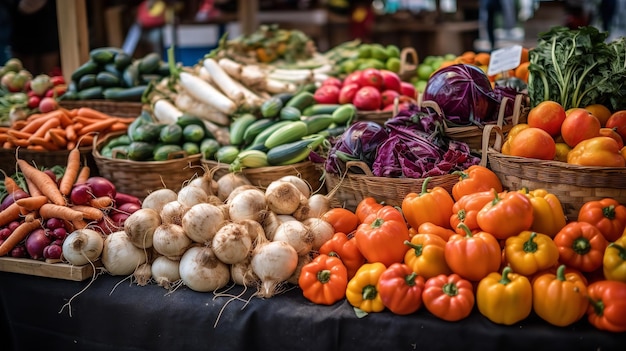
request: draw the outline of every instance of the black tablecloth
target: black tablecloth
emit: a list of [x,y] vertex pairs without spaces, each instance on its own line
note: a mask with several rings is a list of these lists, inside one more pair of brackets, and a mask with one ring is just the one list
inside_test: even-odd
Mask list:
[[[170,293],[158,285],[139,286],[119,277],[100,275],[87,289],[72,300],[71,311],[64,305],[90,282],[77,282],[0,272],[0,336],[3,340],[0,349],[5,351],[8,339],[11,350],[33,350],[37,348],[48,350],[294,350],[483,350],[602,350],[626,350],[626,333],[613,333],[596,330],[584,319],[568,327],[554,327],[532,315],[522,322],[511,326],[493,324],[476,311],[460,322],[447,322],[435,317],[423,308],[410,316],[399,316],[386,311],[358,318],[349,304],[344,300],[332,306],[318,306],[303,298],[299,289],[294,288],[269,299],[254,298],[249,290],[236,300],[193,291],[183,286]],[[235,295],[242,292],[242,287],[236,287],[227,293]]]

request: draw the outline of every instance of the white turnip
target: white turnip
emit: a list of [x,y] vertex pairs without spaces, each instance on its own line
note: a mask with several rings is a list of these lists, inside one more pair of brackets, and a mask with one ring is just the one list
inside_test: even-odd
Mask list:
[[153,241],[153,235],[155,230],[161,223],[161,218],[159,214],[156,210],[149,208],[141,208],[128,216],[123,225],[124,229],[128,236],[130,241],[136,246],[143,249],[152,247]]
[[284,181],[272,181],[265,190],[265,197],[269,209],[279,215],[283,214],[292,215],[300,205],[303,200],[306,200],[297,186],[292,183]]
[[104,244],[104,239],[102,235],[96,231],[91,229],[83,228],[84,229],[75,230],[67,236],[63,243],[63,258],[73,265],[83,265],[93,262],[99,258],[103,250]]
[[252,246],[252,239],[248,233],[247,226],[241,223],[229,222],[219,229],[213,238],[211,247],[217,258],[221,261],[227,264],[233,264],[242,261],[248,256]]
[[141,265],[147,261],[147,255],[143,250],[135,246],[130,240],[125,231],[118,231],[110,234],[105,238],[101,259],[103,264],[107,272],[112,275],[130,275]]
[[159,256],[152,262],[151,269],[151,274],[152,278],[158,285],[167,289],[171,289],[174,285],[180,281],[180,274],[179,269],[180,261],[168,259],[167,257],[163,256]]
[[176,201],[178,196],[176,192],[170,189],[164,188],[150,192],[142,202],[142,208],[151,208],[155,210],[160,213],[164,205],[172,201]]
[[227,285],[230,279],[230,271],[228,265],[220,261],[216,256],[211,248],[207,246],[193,246],[186,251],[180,260],[179,271],[182,282],[194,291],[203,292],[209,292],[214,291]]
[[265,197],[263,193],[257,189],[249,189],[243,191],[237,195],[228,202],[229,217],[231,221],[235,222],[247,219],[251,219],[256,221],[260,220],[262,211],[267,208]]
[[186,235],[195,242],[205,244],[211,242],[215,234],[225,223],[224,212],[217,206],[207,203],[201,203],[193,206],[184,214],[182,221],[182,227]]
[[173,260],[179,260],[186,250],[193,242],[185,233],[182,227],[176,224],[162,224],[156,228],[153,237],[153,247],[156,252]]
[[288,221],[282,223],[277,229],[272,240],[273,241],[282,241],[287,243],[295,249],[298,255],[302,255],[306,254],[311,250],[314,239],[313,234],[309,228],[300,221]]

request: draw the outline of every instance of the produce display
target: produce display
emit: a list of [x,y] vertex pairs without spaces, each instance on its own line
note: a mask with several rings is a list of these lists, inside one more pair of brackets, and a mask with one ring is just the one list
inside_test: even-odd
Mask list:
[[[427,312],[444,321],[461,321],[474,312],[497,325],[514,325],[534,315],[551,325],[565,327],[585,319],[594,329],[617,333],[626,332],[622,311],[626,311],[626,206],[608,195],[586,201],[575,216],[565,214],[563,202],[550,188],[508,187],[467,143],[446,134],[446,127],[482,127],[494,123],[500,112],[510,115],[513,107],[502,103],[503,98],[528,94],[534,101],[523,120],[504,133],[501,154],[541,161],[553,160],[574,165],[625,170],[625,113],[617,92],[584,90],[584,98],[557,100],[540,87],[564,66],[542,64],[550,43],[560,55],[570,43],[585,47],[589,41],[569,41],[555,37],[603,36],[589,29],[569,30],[555,29],[543,35],[519,68],[500,77],[487,77],[488,54],[466,53],[457,57],[427,58],[414,72],[423,85],[402,81],[396,69],[396,47],[350,42],[320,54],[304,34],[263,25],[256,34],[225,41],[191,68],[177,65],[171,49],[167,64],[152,54],[134,61],[116,48],[93,49],[88,62],[74,73],[66,97],[123,101],[132,94],[144,103],[144,111],[136,117],[115,117],[88,107],[67,110],[55,104],[50,111],[37,111],[0,129],[3,147],[69,151],[67,161],[55,167],[38,167],[16,156],[17,171],[0,181],[0,256],[80,266],[99,262],[98,272],[130,279],[136,286],[158,285],[170,293],[182,287],[209,294],[232,284],[254,289],[253,297],[271,300],[287,288],[297,288],[310,303],[329,306],[345,301],[360,318],[379,312],[408,316]],[[413,189],[394,206],[366,196],[352,209],[330,206],[337,189],[314,189],[298,175],[281,176],[264,187],[253,185],[240,170],[248,168],[287,166],[306,161],[316,163],[326,176],[346,176],[349,161],[362,161],[375,177],[423,179],[421,189]],[[216,169],[199,168],[196,176],[182,181],[177,191],[158,187],[142,199],[117,191],[115,180],[97,176],[80,159],[78,145],[92,145],[95,133],[105,140],[97,148],[102,157],[138,161],[162,161],[201,153],[203,160],[229,165],[228,172],[216,177]],[[459,176],[451,190],[431,185],[432,178],[443,175]],[[359,119],[362,111],[391,112],[384,123]],[[615,63],[620,51],[603,49],[601,53]],[[124,82],[133,69],[138,70],[132,85]],[[438,104],[441,113],[421,103],[425,100]],[[590,42],[618,49],[617,43]]]

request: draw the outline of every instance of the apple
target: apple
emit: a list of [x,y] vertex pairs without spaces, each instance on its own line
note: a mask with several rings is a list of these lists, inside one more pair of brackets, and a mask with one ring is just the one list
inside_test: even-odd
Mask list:
[[397,73],[387,70],[380,70],[380,72],[382,76],[383,82],[382,86],[382,90],[393,90],[399,92],[401,91],[401,83],[402,81]]
[[356,93],[352,102],[358,110],[364,110],[368,111],[375,110],[379,110],[381,105],[382,100],[380,91],[376,88],[372,86],[364,86],[359,89]]
[[317,103],[324,104],[338,104],[339,100],[340,88],[335,85],[323,85],[315,90],[314,94],[314,98]]
[[339,96],[338,98],[339,104],[345,104],[352,103],[355,96],[360,87],[357,83],[349,83],[343,85],[339,92]]
[[367,68],[362,71],[360,79],[361,86],[371,86],[376,88],[380,91],[383,85],[383,77],[379,69],[373,68]]
[[381,108],[384,108],[383,109],[387,106],[392,105],[394,104],[394,100],[400,96],[400,93],[397,91],[389,89],[388,89],[381,92]]
[[409,97],[415,99],[417,99],[417,91],[415,87],[412,83],[402,81],[401,84],[401,88],[400,92],[401,94]]

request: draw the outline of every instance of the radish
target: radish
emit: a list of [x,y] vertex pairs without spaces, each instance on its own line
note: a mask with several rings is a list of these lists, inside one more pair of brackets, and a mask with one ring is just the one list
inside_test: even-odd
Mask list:
[[132,274],[138,267],[147,261],[147,256],[143,249],[136,247],[130,240],[125,231],[117,231],[108,235],[104,241],[103,249],[101,259],[104,266],[108,273],[112,275],[122,275],[124,276]]

